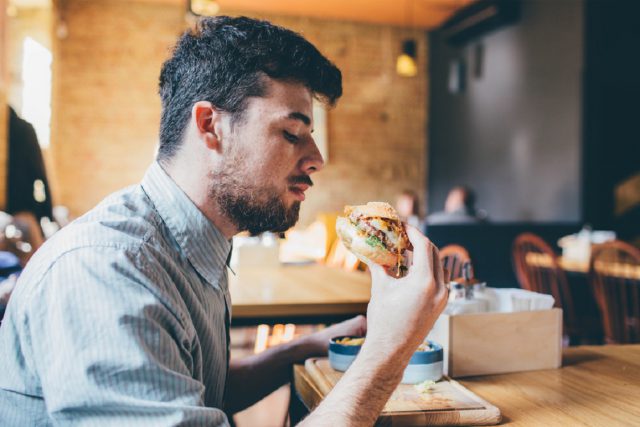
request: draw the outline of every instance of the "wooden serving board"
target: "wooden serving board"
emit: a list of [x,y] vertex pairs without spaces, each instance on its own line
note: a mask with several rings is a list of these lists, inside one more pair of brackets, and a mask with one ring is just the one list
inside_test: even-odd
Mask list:
[[[479,397],[455,381],[446,377],[433,386],[432,390],[426,393],[419,393],[413,385],[400,384],[391,396],[384,408],[376,425],[392,426],[455,425],[491,425],[498,424],[501,419],[500,410]],[[344,374],[330,367],[328,358],[312,358],[305,362],[304,372],[296,372],[296,388],[301,397],[308,406],[315,407],[331,390]]]

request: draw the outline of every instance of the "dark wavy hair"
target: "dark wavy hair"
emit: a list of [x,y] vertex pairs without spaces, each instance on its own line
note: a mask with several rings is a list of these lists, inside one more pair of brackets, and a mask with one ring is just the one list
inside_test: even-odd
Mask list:
[[175,154],[181,143],[184,131],[189,120],[193,104],[199,101],[207,101],[222,111],[232,113],[232,122],[237,123],[246,107],[248,98],[265,96],[266,86],[264,76],[279,80],[299,82],[307,87],[317,98],[333,106],[342,93],[341,71],[299,34],[268,22],[242,17],[219,17],[201,19],[194,28],[185,32],[176,43],[171,57],[163,64],[160,76],[159,89],[162,105],[158,159],[169,159]]

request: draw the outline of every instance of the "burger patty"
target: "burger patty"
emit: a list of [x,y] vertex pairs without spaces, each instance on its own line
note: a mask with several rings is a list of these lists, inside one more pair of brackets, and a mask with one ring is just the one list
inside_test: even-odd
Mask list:
[[356,226],[363,231],[368,235],[374,236],[380,240],[385,248],[385,249],[389,250],[392,245],[391,245],[387,235],[383,231],[376,228],[372,226],[366,221],[360,221]]
[[[388,248],[393,248],[399,246],[391,241],[387,232],[376,227],[369,222],[374,219],[381,224],[383,224],[389,231],[398,235],[398,243],[408,240],[406,238],[404,229],[393,221],[388,220],[384,218],[369,218],[362,216],[351,215],[350,220],[361,230],[368,235],[372,235],[379,239],[387,250],[392,251]],[[404,253],[407,247],[401,246],[400,249],[400,253]],[[395,252],[396,249],[392,250]]]

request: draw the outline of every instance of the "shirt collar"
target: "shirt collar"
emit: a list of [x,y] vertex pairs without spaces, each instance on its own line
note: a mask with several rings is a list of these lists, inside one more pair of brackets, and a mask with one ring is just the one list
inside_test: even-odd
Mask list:
[[214,285],[218,285],[231,251],[231,241],[226,239],[218,229],[205,216],[157,162],[153,162],[146,172],[141,185],[143,189],[151,200],[160,216],[180,246],[192,265],[205,280]]

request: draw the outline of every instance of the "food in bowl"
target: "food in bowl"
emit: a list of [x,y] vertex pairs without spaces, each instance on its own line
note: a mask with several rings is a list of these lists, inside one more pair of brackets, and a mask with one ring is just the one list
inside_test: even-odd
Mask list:
[[431,351],[433,350],[429,342],[422,342],[418,347],[416,351],[420,352]]
[[361,346],[364,342],[365,338],[363,337],[353,338],[355,337],[344,337],[336,340],[337,345],[338,344],[344,345],[348,345]]

